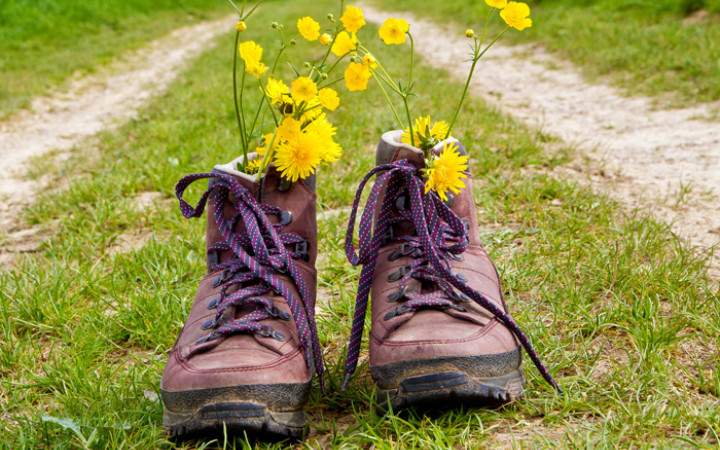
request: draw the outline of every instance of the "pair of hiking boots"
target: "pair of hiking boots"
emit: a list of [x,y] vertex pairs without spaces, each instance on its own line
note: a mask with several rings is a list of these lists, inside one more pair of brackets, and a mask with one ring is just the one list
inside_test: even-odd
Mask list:
[[[324,387],[322,356],[315,321],[317,234],[314,177],[290,184],[272,168],[260,179],[236,171],[235,161],[207,173],[187,176],[175,186],[184,217],[200,217],[207,204],[207,274],[202,278],[188,318],[171,352],[160,384],[165,407],[164,425],[174,438],[245,432],[301,438],[307,421],[303,410],[315,374]],[[377,166],[362,180],[355,199],[346,240],[347,255],[353,265],[363,264],[347,356],[345,385],[356,368],[369,295],[372,291],[369,369],[378,389],[378,403],[385,409],[427,404],[450,408],[457,402],[498,405],[520,398],[524,387],[521,345],[548,379],[528,341],[509,316],[496,269],[480,244],[470,177],[461,193],[444,202],[434,193],[426,194],[420,170],[425,166],[421,151],[400,142],[401,131],[384,134],[377,150]],[[209,186],[195,208],[183,200],[183,193],[190,183],[207,178]],[[376,180],[359,222],[357,252],[352,241],[361,192],[373,175]]]

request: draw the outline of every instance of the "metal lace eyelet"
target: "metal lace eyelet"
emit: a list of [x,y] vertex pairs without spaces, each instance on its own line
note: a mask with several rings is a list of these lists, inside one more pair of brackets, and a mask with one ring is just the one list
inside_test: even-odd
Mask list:
[[220,284],[224,283],[234,276],[232,275],[232,271],[229,269],[225,269],[220,276],[215,279],[212,284],[212,288],[217,288]]
[[280,223],[282,226],[286,226],[290,224],[292,221],[292,212],[290,211],[282,211],[279,213],[280,219]]
[[214,319],[212,319],[207,321],[202,325],[202,329],[209,329],[216,328],[218,324]]
[[396,282],[403,278],[411,269],[411,266],[407,265],[409,266],[404,266],[400,268],[397,272],[394,272],[389,275],[387,279],[390,282]]
[[399,197],[398,197],[395,202],[395,206],[398,210],[403,211],[407,211],[409,208],[409,199],[407,195],[403,195]]
[[201,344],[210,341],[214,340],[220,337],[221,333],[216,332],[212,332],[212,333],[199,339],[194,343],[199,344]]
[[464,283],[466,283],[468,280],[467,276],[464,276],[466,275],[455,273],[457,274],[454,274],[458,280]]
[[208,306],[208,309],[216,309],[220,302],[220,298],[216,298],[209,301],[207,308]]
[[273,338],[279,341],[285,341],[285,337],[282,333],[275,330],[268,325],[262,325],[260,330],[256,332],[260,336],[268,338]]
[[450,253],[451,258],[456,261],[458,261],[460,262],[464,260],[464,257],[460,254]]

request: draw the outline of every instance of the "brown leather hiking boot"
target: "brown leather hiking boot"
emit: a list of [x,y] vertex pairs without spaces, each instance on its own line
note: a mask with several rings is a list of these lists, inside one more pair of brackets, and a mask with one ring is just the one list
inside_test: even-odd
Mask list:
[[[522,356],[521,345],[525,346],[534,362],[540,363],[528,340],[510,317],[496,269],[479,241],[476,213],[469,174],[462,192],[443,203],[434,191],[425,195],[424,182],[419,171],[425,165],[422,151],[400,142],[401,130],[384,134],[377,150],[377,165],[361,183],[351,217],[345,246],[352,264],[364,264],[360,280],[355,314],[348,352],[346,383],[356,366],[369,291],[372,295],[369,357],[371,374],[379,389],[378,401],[382,407],[402,408],[413,405],[451,406],[456,402],[494,406],[513,401],[521,396],[525,383],[521,362]],[[365,184],[374,174],[377,178],[359,225],[359,254],[355,254],[352,238],[359,197]],[[461,154],[467,154],[463,146],[457,145]],[[442,143],[435,148],[437,154],[442,148]]]
[[[186,176],[177,184],[176,191],[183,214],[188,218],[201,216],[206,202],[209,208],[207,228],[207,273],[201,280],[187,321],[171,351],[161,382],[161,390],[164,403],[164,426],[172,436],[181,438],[222,434],[224,427],[231,434],[250,432],[297,438],[303,435],[307,419],[302,409],[308,398],[313,374],[323,370],[314,317],[316,282],[315,264],[317,244],[314,179],[293,183],[285,182],[273,168],[258,182],[253,177],[234,171],[234,162],[225,166],[216,166],[212,173]],[[207,191],[194,209],[181,198],[187,186],[198,179],[209,179]]]

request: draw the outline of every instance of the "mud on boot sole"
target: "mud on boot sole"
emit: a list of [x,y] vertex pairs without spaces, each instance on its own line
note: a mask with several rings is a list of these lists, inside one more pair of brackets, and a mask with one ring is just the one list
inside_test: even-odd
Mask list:
[[242,436],[246,431],[248,435],[267,437],[273,439],[301,439],[306,431],[307,418],[302,409],[309,396],[311,384],[309,380],[304,383],[257,385],[249,385],[174,392],[161,390],[164,405],[163,426],[173,438],[180,440],[202,437],[217,437],[222,438],[226,429],[228,436]]
[[259,435],[274,438],[283,438],[300,439],[304,436],[307,420],[305,413],[301,410],[285,412],[270,411],[265,405],[249,402],[240,402],[236,401],[211,404],[202,407],[192,413],[175,413],[165,408],[163,420],[164,427],[173,438],[181,440],[202,437],[222,437],[226,431],[229,436],[242,436],[244,432],[255,436]]
[[370,368],[371,374],[377,385],[378,391],[377,401],[380,411],[385,411],[391,406],[394,411],[413,406],[442,409],[454,407],[458,405],[498,407],[521,398],[525,384],[525,378],[521,366],[521,352],[519,348],[502,354],[459,357],[451,357],[423,360],[408,361]]

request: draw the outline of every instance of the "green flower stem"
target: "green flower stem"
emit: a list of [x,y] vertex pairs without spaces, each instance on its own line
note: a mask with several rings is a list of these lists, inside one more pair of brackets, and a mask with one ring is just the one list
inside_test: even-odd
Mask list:
[[[238,102],[237,75],[237,70],[238,48],[240,32],[236,31],[234,50],[233,67],[233,97],[236,115],[240,132],[242,149],[246,161],[247,159],[247,145],[244,127],[244,115],[241,108],[242,100],[242,89],[241,89],[239,98],[240,104]],[[243,70],[243,88],[244,86],[245,73]]]
[[489,49],[493,44],[499,40],[510,27],[508,26],[490,43],[487,46],[483,51],[478,54],[478,51],[482,45],[479,44],[475,47],[473,61],[468,77],[466,81],[462,95],[449,126],[448,131],[444,139],[448,138],[456,121],[463,103],[466,97],[473,74],[478,61]]
[[344,77],[339,77],[341,78],[338,78],[329,82],[322,84],[318,84],[318,89],[320,89],[331,86],[335,84],[344,80]]
[[264,171],[266,170],[272,160],[273,147],[277,132],[277,127],[275,129],[269,143],[268,143],[266,152],[259,166],[257,174],[257,180],[260,180]]
[[414,136],[410,113],[409,108],[407,97],[407,95],[406,95],[402,97],[403,99],[404,104],[406,112],[408,122],[411,141],[411,145],[415,148]]
[[280,49],[273,63],[272,69],[271,71],[271,75],[274,75],[276,71],[281,56],[286,48],[284,33],[279,28],[278,32],[280,33],[281,40],[281,44]]
[[[384,95],[397,121],[401,128],[403,129],[405,128],[391,100],[381,82],[377,83]],[[375,70],[371,69],[372,70],[375,74]]]
[[402,95],[407,117],[411,142],[411,144],[414,148],[415,145],[414,138],[413,126],[407,98],[411,89],[412,85],[412,80],[414,61],[414,41],[410,32],[408,30],[407,34],[410,40],[411,49],[410,58],[410,62],[409,75],[406,88],[408,90]]
[[271,101],[267,95],[266,92],[265,86],[263,85],[262,78],[258,77],[258,81],[260,85],[262,94],[264,99],[268,106],[270,110],[276,127],[279,126],[279,122],[272,107]]

